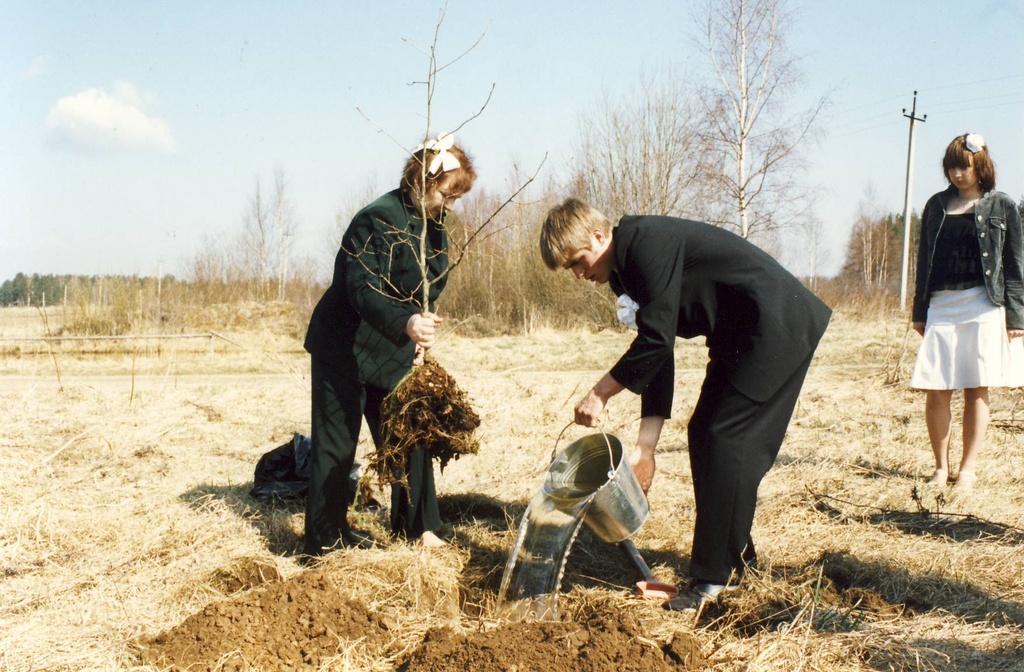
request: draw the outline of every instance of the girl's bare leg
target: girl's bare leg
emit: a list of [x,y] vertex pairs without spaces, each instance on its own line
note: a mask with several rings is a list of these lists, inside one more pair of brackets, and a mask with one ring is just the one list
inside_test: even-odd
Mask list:
[[926,421],[929,437],[935,460],[935,470],[928,484],[945,485],[949,472],[948,453],[952,419],[950,405],[951,407],[952,390],[928,390],[926,394]]
[[963,454],[957,480],[958,485],[968,487],[973,484],[976,477],[976,460],[979,451],[984,442],[990,415],[989,410],[989,396],[987,387],[964,389]]

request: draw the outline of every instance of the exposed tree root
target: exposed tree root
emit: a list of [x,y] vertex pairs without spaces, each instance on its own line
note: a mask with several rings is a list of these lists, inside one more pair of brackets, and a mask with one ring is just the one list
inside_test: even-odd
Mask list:
[[381,431],[381,445],[370,457],[367,468],[376,474],[379,485],[383,488],[396,482],[405,483],[409,451],[420,447],[439,462],[442,471],[450,460],[466,454],[476,454],[479,450],[479,441],[474,432],[480,424],[480,418],[472,408],[466,393],[449,373],[434,360],[428,358],[423,365],[415,367],[385,399],[382,410]]

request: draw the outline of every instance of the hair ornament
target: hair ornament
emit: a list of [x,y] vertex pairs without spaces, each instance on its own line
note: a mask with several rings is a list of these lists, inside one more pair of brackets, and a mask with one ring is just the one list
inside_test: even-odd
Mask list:
[[985,141],[982,135],[975,133],[970,133],[965,136],[964,141],[965,146],[972,154],[981,151],[985,146]]
[[461,164],[458,158],[449,151],[454,145],[454,136],[450,133],[441,133],[434,139],[420,144],[413,153],[426,150],[434,154],[427,168],[428,174],[433,175],[439,171],[446,172],[460,168]]

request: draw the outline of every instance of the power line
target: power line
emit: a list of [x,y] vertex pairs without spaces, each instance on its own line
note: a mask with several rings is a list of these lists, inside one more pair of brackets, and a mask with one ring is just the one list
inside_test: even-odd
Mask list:
[[894,126],[897,122],[893,121],[864,128],[850,131],[845,133],[838,134],[830,137],[840,138],[853,136],[882,128],[886,128]]
[[965,86],[971,86],[1003,81],[1010,79],[1024,79],[1024,74],[1017,74],[982,80],[973,80],[965,82],[948,84],[924,89],[919,89],[919,91],[932,91]]
[[[948,84],[922,89],[918,89],[915,93],[926,91],[937,91],[955,88],[971,87],[975,85],[992,83],[1015,79],[1024,79],[1024,73],[1014,75],[1008,75],[982,80],[975,80]],[[850,113],[873,108],[877,106],[890,103],[901,96],[897,95],[878,99],[876,101],[846,108],[841,115],[849,119]],[[887,112],[855,119],[841,123],[836,127],[847,127],[875,120],[891,113]],[[985,97],[980,99],[972,96],[970,102],[974,103],[981,100],[997,99],[1021,94],[1020,92]],[[993,105],[987,105],[958,109],[953,111],[965,111],[1015,104],[1015,102],[1010,102]],[[958,102],[955,99],[933,104],[937,106],[954,105]]]
[[887,112],[857,120],[835,125],[838,128],[842,128],[852,126],[860,123],[864,123],[884,118],[886,119],[891,118],[891,111],[887,111]]
[[1017,98],[1024,95],[1024,91],[1013,92],[997,95],[981,97],[959,98],[955,98],[946,102],[931,103],[932,107],[940,107],[961,104],[968,101],[975,103],[986,101],[998,100],[1010,98]]
[[986,109],[990,109],[1008,106],[1017,106],[1024,102],[1024,97],[1021,100],[1004,103],[984,105],[972,105],[942,111],[943,114],[949,114],[959,112]]

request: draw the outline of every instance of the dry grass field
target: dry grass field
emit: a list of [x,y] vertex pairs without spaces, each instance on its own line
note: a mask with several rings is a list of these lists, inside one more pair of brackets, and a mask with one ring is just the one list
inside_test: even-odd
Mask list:
[[[525,507],[540,485],[557,436],[570,419],[573,404],[629,343],[630,334],[538,331],[529,335],[470,339],[446,332],[434,353],[467,391],[482,419],[480,453],[451,463],[437,481],[450,546],[428,550],[388,537],[379,510],[352,511],[353,524],[376,534],[378,548],[336,552],[312,567],[298,564],[303,514],[301,504],[260,505],[248,496],[256,459],[297,432],[308,433],[308,360],[297,339],[283,336],[272,320],[222,332],[212,340],[39,343],[0,342],[0,672],[39,670],[668,670],[1024,670],[1024,398],[1018,390],[992,391],[993,420],[973,492],[923,487],[932,463],[924,426],[922,396],[905,387],[918,339],[900,318],[855,319],[838,311],[819,350],[778,462],[762,485],[755,531],[762,566],[720,602],[701,612],[670,613],[630,592],[639,575],[622,553],[583,530],[566,565],[559,623],[508,623],[493,615],[501,574]],[[675,412],[662,438],[649,520],[633,540],[661,581],[684,580],[694,513],[684,427],[702,378],[705,355],[701,342],[678,342]],[[626,393],[613,400],[604,424],[627,443],[637,430],[638,400]],[[0,338],[39,336],[45,330],[37,311],[1,309]]]

